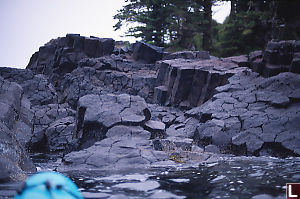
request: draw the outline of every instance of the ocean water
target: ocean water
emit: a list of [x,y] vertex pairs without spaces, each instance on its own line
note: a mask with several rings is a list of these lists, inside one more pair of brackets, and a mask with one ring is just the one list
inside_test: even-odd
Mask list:
[[[285,198],[286,187],[286,183],[293,182],[300,182],[300,158],[293,158],[281,159],[266,157],[239,157],[208,163],[203,163],[198,166],[177,168],[172,167],[154,168],[149,168],[142,170],[119,171],[110,172],[98,170],[99,171],[74,171],[66,172],[65,175],[69,176],[77,185],[85,198],[164,198],[205,198],[209,199],[213,198],[248,199],[246,198],[258,199]],[[34,159],[39,170],[53,170],[61,161],[53,157],[47,159],[36,156]],[[10,184],[0,184],[0,198],[12,198],[16,187],[22,183],[12,183]]]

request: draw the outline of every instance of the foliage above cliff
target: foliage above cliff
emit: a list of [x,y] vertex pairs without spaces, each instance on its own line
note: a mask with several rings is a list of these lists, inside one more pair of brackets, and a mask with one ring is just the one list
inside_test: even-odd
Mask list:
[[127,4],[113,17],[118,20],[114,27],[116,30],[121,28],[126,23],[131,25],[127,33],[127,35],[142,39],[143,41],[157,45],[167,47],[172,51],[187,49],[194,50],[208,50],[213,54],[219,56],[228,56],[246,53],[257,49],[261,49],[265,46],[266,42],[272,39],[300,39],[299,17],[300,1],[294,0],[272,0],[268,1],[256,0],[231,0],[231,10],[230,15],[223,24],[218,24],[212,20],[212,6],[229,0],[126,0]]

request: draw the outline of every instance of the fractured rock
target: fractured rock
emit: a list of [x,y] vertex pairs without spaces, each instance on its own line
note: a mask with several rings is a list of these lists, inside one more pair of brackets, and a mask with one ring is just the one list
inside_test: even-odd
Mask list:
[[83,142],[94,142],[100,140],[104,138],[107,130],[117,125],[130,125],[137,126],[142,125],[149,120],[151,116],[144,99],[138,96],[131,96],[127,94],[116,95],[110,94],[104,95],[87,95],[80,98],[79,101],[77,116],[78,117],[77,124],[77,137],[83,140]]
[[217,86],[224,85],[229,77],[236,73],[237,73],[247,69],[243,67],[239,67],[238,62],[233,59],[215,60],[204,60],[206,61],[177,59],[175,60],[167,60],[159,62],[158,65],[159,70],[156,84],[157,86],[154,90],[154,97],[153,102],[165,105],[181,106],[179,107],[186,108],[198,106],[202,104],[213,96],[214,90]]
[[260,151],[268,150],[273,155],[283,157],[290,155],[299,155],[299,147],[295,144],[299,139],[300,128],[295,122],[299,116],[299,101],[291,96],[297,96],[298,88],[300,85],[300,78],[298,74],[288,73],[281,73],[276,76],[268,78],[262,78],[251,72],[244,72],[236,75],[229,78],[229,84],[216,88],[217,94],[209,101],[198,107],[192,109],[186,112],[187,116],[195,118],[202,122],[198,126],[196,136],[199,145],[205,146],[210,144],[214,144],[232,153],[247,155],[259,155]]
[[263,53],[261,51],[257,51],[250,53],[249,58],[250,63],[250,67],[255,71],[266,77],[276,76],[280,73],[289,71],[295,73],[300,73],[299,66],[299,55],[300,41],[281,41],[277,42],[273,41],[269,41]]
[[33,114],[30,108],[30,103],[23,94],[23,90],[21,86],[13,82],[9,82],[0,77],[0,138],[0,163],[1,175],[0,180],[1,182],[16,181],[25,180],[26,176],[26,172],[32,172],[36,170],[26,151],[26,147],[28,147],[30,140],[32,136],[32,122]]

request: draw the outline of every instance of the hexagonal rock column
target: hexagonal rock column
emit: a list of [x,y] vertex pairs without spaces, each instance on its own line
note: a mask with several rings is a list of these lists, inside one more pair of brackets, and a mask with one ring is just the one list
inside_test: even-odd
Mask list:
[[184,108],[199,106],[212,97],[215,88],[218,86],[224,85],[229,77],[246,69],[245,67],[240,67],[237,58],[242,59],[239,57],[235,58],[233,57],[229,59],[209,60],[185,60],[181,59],[171,60],[166,60],[158,63],[158,67],[159,69],[157,79],[157,86],[154,90],[153,102],[159,104],[177,106]]

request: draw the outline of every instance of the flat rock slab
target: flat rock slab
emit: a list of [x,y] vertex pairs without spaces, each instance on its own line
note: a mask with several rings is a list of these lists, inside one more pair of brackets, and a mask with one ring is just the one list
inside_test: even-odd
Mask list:
[[130,127],[121,125],[112,127],[107,133],[107,138],[97,142],[90,147],[77,152],[72,152],[68,154],[64,157],[64,161],[68,164],[70,164],[72,168],[85,168],[105,170],[126,170],[136,168],[145,168],[150,167],[151,164],[158,161],[162,161],[168,159],[168,154],[162,155],[156,154],[152,147],[150,145],[150,137],[151,133],[147,131],[140,127]]
[[93,122],[97,122],[103,124],[107,129],[119,123],[138,125],[145,121],[146,121],[146,117],[145,113],[148,109],[144,99],[138,96],[131,96],[127,94],[116,95],[110,94],[105,95],[88,95],[84,96],[79,99],[79,105],[78,110],[85,109],[84,115],[83,119],[84,119],[83,123]]
[[145,128],[151,130],[149,131],[153,131],[164,132],[166,127],[166,126],[163,122],[151,120],[147,121],[145,124]]

